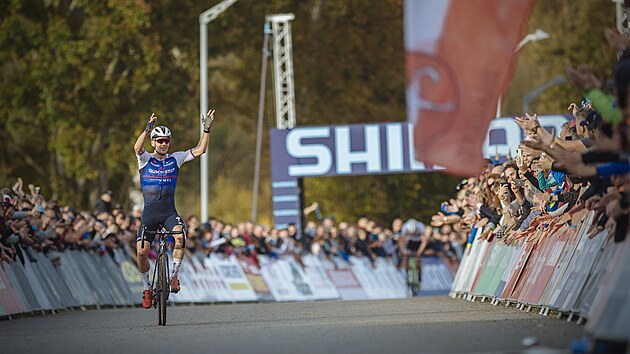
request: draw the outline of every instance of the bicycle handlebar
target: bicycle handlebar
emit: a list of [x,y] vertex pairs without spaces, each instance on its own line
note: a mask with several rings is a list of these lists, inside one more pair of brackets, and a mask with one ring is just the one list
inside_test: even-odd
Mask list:
[[161,235],[159,234],[169,235],[184,234],[184,231],[171,231],[167,230],[163,231],[157,230],[153,231],[147,230],[145,228],[144,233],[150,234]]
[[145,239],[145,233],[149,234],[162,235],[172,235],[185,234],[185,232],[183,229],[180,231],[175,231],[163,230],[165,231],[159,230],[152,231],[150,230],[146,230],[146,226],[142,231],[141,236],[141,248],[144,249]]

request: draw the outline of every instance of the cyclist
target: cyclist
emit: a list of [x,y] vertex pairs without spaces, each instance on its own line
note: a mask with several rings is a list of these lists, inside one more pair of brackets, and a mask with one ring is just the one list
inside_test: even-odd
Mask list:
[[[158,117],[154,114],[151,115],[144,130],[137,139],[134,145],[134,149],[137,156],[144,203],[140,229],[137,238],[137,262],[144,287],[142,305],[148,309],[152,306],[152,301],[149,280],[149,270],[148,253],[155,234],[144,234],[148,246],[141,243],[141,233],[143,228],[149,231],[157,231],[159,225],[163,225],[166,229],[184,233],[174,234],[173,267],[170,282],[171,292],[176,293],[181,289],[178,277],[178,272],[184,255],[185,233],[185,225],[175,208],[174,197],[179,170],[182,164],[202,155],[206,152],[211,126],[214,120],[214,110],[210,110],[207,115],[201,114],[201,123],[203,127],[203,132],[197,146],[186,151],[178,151],[168,155],[169,146],[171,139],[171,132],[167,127],[163,126],[154,127]],[[149,154],[143,147],[148,136],[154,152]]]
[[409,257],[415,254],[417,274],[418,274],[418,283],[421,283],[422,268],[421,255],[428,243],[427,237],[424,235],[425,231],[425,226],[423,223],[411,218],[404,223],[401,229],[401,238],[403,258],[403,263],[405,267],[405,274],[407,274],[409,270]]

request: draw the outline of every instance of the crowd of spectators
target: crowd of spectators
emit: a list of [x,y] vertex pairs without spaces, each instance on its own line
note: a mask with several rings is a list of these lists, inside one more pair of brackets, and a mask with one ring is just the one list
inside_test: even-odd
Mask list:
[[104,192],[93,211],[78,211],[70,207],[61,205],[56,200],[46,200],[38,187],[28,184],[28,192],[24,192],[22,179],[18,178],[13,187],[5,187],[0,190],[2,201],[0,205],[0,258],[2,262],[13,263],[15,260],[37,262],[33,252],[53,253],[68,250],[90,250],[101,254],[110,253],[116,248],[123,247],[131,250],[140,221],[141,210],[135,207],[130,214],[124,213],[121,206],[111,204],[111,191]]
[[[607,229],[619,243],[625,238],[628,226],[630,178],[630,131],[627,127],[630,115],[630,49],[630,39],[613,30],[606,30],[605,35],[611,45],[620,52],[615,64],[612,83],[605,85],[584,64],[578,68],[567,67],[566,72],[569,81],[584,92],[580,104],[572,103],[568,105],[573,118],[565,124],[559,134],[541,127],[536,115],[515,118],[525,135],[515,157],[500,162],[486,159],[479,175],[465,179],[457,187],[456,197],[443,203],[423,232],[429,244],[424,251],[424,256],[440,256],[460,260],[475,238],[487,239],[495,237],[509,243],[523,238],[539,225],[547,225],[553,218],[577,227],[590,209],[597,212],[591,235]],[[77,249],[108,254],[118,247],[135,254],[135,239],[141,222],[142,208],[137,206],[125,213],[120,205],[112,203],[112,191],[103,192],[92,211],[79,211],[44,198],[39,188],[30,184],[26,192],[19,177],[13,186],[1,188],[0,223],[0,262],[37,261],[32,252],[59,252]],[[213,252],[252,256],[265,255],[275,258],[284,255],[300,256],[306,252],[323,258],[336,256],[347,261],[351,255],[366,257],[372,261],[380,257],[389,259],[400,267],[404,239],[401,234],[402,219],[396,218],[389,224],[383,225],[362,216],[355,223],[337,222],[333,215],[322,219],[315,203],[305,213],[315,211],[321,222],[307,221],[301,233],[293,224],[283,230],[249,222],[233,224],[214,218],[203,224],[197,216],[188,216],[186,250],[189,256],[206,257]]]
[[[379,257],[389,259],[400,267],[401,254],[404,241],[401,234],[403,219],[395,218],[389,225],[381,225],[366,217],[360,217],[354,224],[343,221],[337,223],[333,215],[323,218],[322,222],[308,221],[305,225],[303,232],[299,233],[295,225],[290,225],[285,229],[278,229],[248,222],[235,225],[228,224],[218,219],[210,218],[209,223],[201,224],[195,216],[188,219],[189,231],[186,246],[189,253],[207,255],[213,251],[228,254],[265,255],[275,258],[284,255],[291,255],[299,258],[303,254],[309,253],[321,258],[336,257],[348,261],[350,256],[366,257],[373,262]],[[461,257],[467,236],[460,234],[449,225],[439,227],[426,227],[425,234],[430,240],[424,252],[425,256],[443,256],[455,259]]]
[[552,221],[578,227],[584,220],[588,211],[595,211],[595,221],[588,231],[590,238],[605,229],[618,243],[625,239],[628,229],[630,173],[630,131],[628,127],[630,112],[628,84],[630,80],[630,39],[614,30],[605,30],[605,36],[613,48],[618,51],[618,60],[614,65],[613,80],[606,85],[585,65],[565,68],[567,79],[584,93],[580,104],[573,103],[567,104],[572,117],[558,133],[541,126],[535,114],[515,118],[515,122],[522,128],[524,137],[515,157],[502,162],[486,159],[479,175],[463,180],[458,187],[459,191],[456,198],[444,204],[441,211],[432,217],[432,226],[450,225],[470,235],[467,251],[475,239],[498,239],[508,243],[527,237],[537,227],[550,225]]
[[[32,252],[53,253],[68,250],[83,250],[114,255],[113,249],[121,248],[133,255],[135,251],[135,239],[141,223],[142,209],[137,206],[127,213],[117,204],[112,204],[112,191],[103,192],[91,211],[77,211],[54,200],[46,200],[37,186],[29,185],[28,192],[24,192],[22,179],[18,178],[17,182],[11,187],[2,188],[2,202],[0,208],[0,262],[37,261]],[[206,257],[213,253],[253,256],[264,255],[275,258],[285,255],[293,256],[300,260],[301,255],[309,253],[321,258],[338,257],[347,261],[351,255],[366,257],[373,262],[379,257],[387,258],[400,266],[402,243],[401,233],[402,219],[397,218],[387,225],[381,225],[365,217],[359,218],[356,223],[336,222],[335,217],[331,215],[324,218],[320,222],[308,221],[302,233],[293,225],[280,229],[250,222],[231,224],[211,216],[205,224],[198,217],[193,215],[186,218],[187,230],[186,252],[189,256]],[[427,227],[424,234],[431,240],[423,253],[427,256],[444,256],[456,259],[461,258],[467,237],[449,224],[438,227]],[[317,215],[322,217],[315,202],[310,211],[317,210]]]

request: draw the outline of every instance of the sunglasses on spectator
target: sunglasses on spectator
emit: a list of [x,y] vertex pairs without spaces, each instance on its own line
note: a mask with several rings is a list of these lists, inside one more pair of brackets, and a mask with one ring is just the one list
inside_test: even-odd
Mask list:
[[170,139],[155,139],[156,143],[161,144],[170,144]]

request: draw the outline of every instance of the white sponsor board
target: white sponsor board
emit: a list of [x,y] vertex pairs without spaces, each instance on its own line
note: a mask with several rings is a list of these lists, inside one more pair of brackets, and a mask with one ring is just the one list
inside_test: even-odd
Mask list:
[[326,260],[322,262],[331,281],[338,290],[341,296],[342,300],[355,300],[368,299],[368,296],[361,286],[349,264],[341,260]]
[[312,287],[315,300],[327,300],[338,299],[341,297],[339,292],[331,281],[321,261],[316,257],[312,255],[305,255],[303,258],[303,262],[305,266],[304,273]]
[[211,255],[211,257],[207,259],[215,268],[227,287],[230,294],[231,301],[256,301],[258,298],[253,288],[249,282],[239,263],[233,255],[227,258]]
[[271,259],[266,256],[259,256],[259,258],[261,269],[261,274],[265,282],[269,288],[276,302],[277,301],[297,301],[301,300],[300,295],[295,287],[285,277],[279,264],[282,260]]

